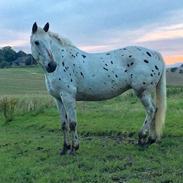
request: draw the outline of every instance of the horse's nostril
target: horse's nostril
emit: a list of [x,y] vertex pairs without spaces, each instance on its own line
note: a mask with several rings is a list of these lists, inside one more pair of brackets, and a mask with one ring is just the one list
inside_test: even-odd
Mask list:
[[48,67],[51,67],[51,63],[48,63]]

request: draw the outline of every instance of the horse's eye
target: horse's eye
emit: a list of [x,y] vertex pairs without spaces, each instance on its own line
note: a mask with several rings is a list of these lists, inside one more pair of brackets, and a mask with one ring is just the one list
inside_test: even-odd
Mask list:
[[39,45],[39,42],[37,41],[35,41],[35,45],[39,46],[37,45]]

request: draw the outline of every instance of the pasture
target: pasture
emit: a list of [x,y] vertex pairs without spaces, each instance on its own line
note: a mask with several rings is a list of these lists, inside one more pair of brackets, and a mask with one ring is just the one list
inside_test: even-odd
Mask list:
[[[99,102],[78,102],[78,128],[80,140],[80,148],[78,152],[75,156],[59,156],[59,150],[62,146],[63,140],[63,136],[60,128],[59,115],[51,97],[48,96],[44,85],[43,75],[40,68],[22,68],[6,69],[0,70],[0,82],[1,86],[0,91],[1,98],[7,96],[16,100],[16,107],[14,113],[14,119],[10,122],[4,122],[3,114],[0,117],[0,183],[35,183],[43,183],[47,182],[54,183],[90,183],[94,182],[99,183],[103,182],[108,183],[114,182],[141,183],[152,183],[156,182],[167,183],[180,183],[183,179],[183,121],[182,117],[183,113],[183,89],[180,87],[168,87],[168,107],[166,125],[162,141],[147,148],[143,149],[137,146],[137,137],[138,131],[141,127],[144,119],[144,110],[138,99],[130,92],[111,100]],[[31,102],[33,107],[29,106]]]

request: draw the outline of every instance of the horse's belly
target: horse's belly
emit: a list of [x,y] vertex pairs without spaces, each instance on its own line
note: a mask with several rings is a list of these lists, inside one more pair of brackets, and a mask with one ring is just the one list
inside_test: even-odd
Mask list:
[[80,101],[94,101],[105,100],[110,99],[117,96],[121,94],[130,88],[126,85],[124,86],[118,86],[111,88],[107,87],[103,87],[99,86],[97,88],[93,87],[89,88],[85,88],[85,90],[78,91],[76,97],[77,100]]

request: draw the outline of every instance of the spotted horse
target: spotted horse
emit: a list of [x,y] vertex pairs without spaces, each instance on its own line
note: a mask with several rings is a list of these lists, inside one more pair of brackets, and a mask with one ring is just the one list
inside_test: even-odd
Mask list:
[[[136,46],[132,46],[101,53],[88,53],[79,49],[68,40],[50,31],[49,30],[49,22],[43,27],[45,28],[38,27],[35,22],[32,27],[32,33],[30,38],[32,54],[33,56],[43,68],[45,76],[45,80],[48,91],[56,100],[60,114],[62,130],[63,130],[64,140],[63,148],[60,154],[74,154],[79,147],[79,142],[77,130],[76,101],[97,101],[109,99],[119,95],[132,88],[146,110],[146,116],[142,127],[139,133],[139,144],[144,146],[155,142],[160,139],[165,120],[166,108],[166,78],[165,65],[162,56],[156,51],[141,47]],[[155,103],[151,93],[155,91]]]

